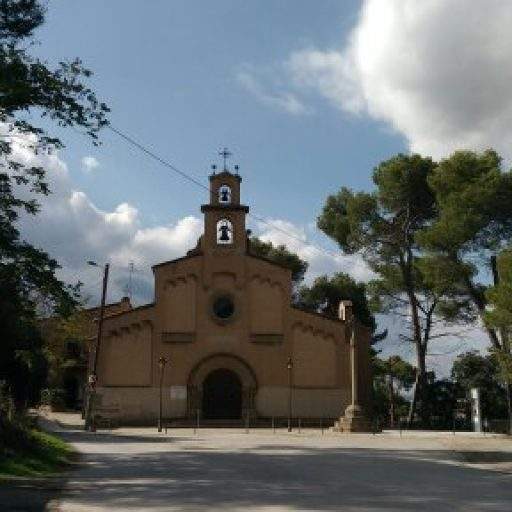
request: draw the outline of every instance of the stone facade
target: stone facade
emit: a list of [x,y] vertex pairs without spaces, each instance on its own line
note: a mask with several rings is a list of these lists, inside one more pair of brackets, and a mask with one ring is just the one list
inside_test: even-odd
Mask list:
[[[289,409],[290,385],[293,417],[337,419],[350,402],[351,388],[349,334],[346,322],[299,310],[291,305],[292,283],[290,270],[251,254],[245,223],[248,208],[240,203],[240,176],[226,171],[210,176],[211,201],[200,209],[204,214],[204,233],[195,247],[185,257],[154,265],[155,295],[153,303],[108,316],[104,323],[98,367],[98,391],[103,406],[118,409],[121,422],[127,424],[154,424],[158,415],[160,378],[162,377],[162,404],[164,418],[195,418],[198,413],[204,418],[219,419],[287,417]],[[359,326],[357,333],[359,400],[363,407],[368,404],[370,376],[368,366],[369,333]],[[158,361],[162,356],[168,360],[162,376]],[[293,367],[286,368],[290,357]]]

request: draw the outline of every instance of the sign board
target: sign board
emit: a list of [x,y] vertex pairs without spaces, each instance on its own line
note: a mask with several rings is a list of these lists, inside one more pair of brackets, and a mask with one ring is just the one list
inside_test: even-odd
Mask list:
[[471,402],[471,413],[473,428],[475,432],[482,432],[482,422],[481,413],[480,396],[480,392],[478,388],[473,388],[470,390]]
[[171,399],[182,400],[186,400],[187,398],[187,387],[185,386],[172,386],[171,385],[170,390]]

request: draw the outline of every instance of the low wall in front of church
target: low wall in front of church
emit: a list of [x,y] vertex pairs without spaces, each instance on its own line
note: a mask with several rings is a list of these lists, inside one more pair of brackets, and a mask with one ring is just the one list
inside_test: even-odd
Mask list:
[[[157,425],[159,410],[159,387],[98,387],[97,392],[100,397],[98,411],[100,415],[104,409],[106,416],[110,415],[117,417],[121,425]],[[186,416],[187,410],[187,402],[186,387],[182,386],[162,387],[162,409],[164,418],[182,418]]]
[[[122,425],[157,425],[159,410],[159,387],[99,387],[97,390],[99,397],[98,413],[107,416],[116,416]],[[306,419],[311,418],[336,418],[340,416],[350,401],[350,391],[343,389],[327,388],[316,388],[312,389],[292,388],[292,414],[294,418]],[[259,417],[266,417],[287,418],[288,412],[289,388],[282,386],[263,386],[258,389],[255,398],[255,404],[256,412]],[[162,387],[162,401],[163,417],[167,419],[177,418],[185,418],[187,414],[187,390],[185,386]]]
[[[336,418],[340,416],[350,401],[350,392],[344,389],[322,388],[310,389],[292,388],[292,416],[298,418]],[[269,417],[287,417],[288,413],[288,409],[289,391],[288,387],[268,386],[263,386],[258,391],[255,402],[257,412],[260,416]]]

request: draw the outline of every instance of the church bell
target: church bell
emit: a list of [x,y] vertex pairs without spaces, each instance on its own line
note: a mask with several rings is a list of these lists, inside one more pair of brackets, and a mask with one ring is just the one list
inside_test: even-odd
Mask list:
[[220,231],[220,236],[219,240],[223,242],[227,242],[230,241],[229,232],[229,228],[227,225],[223,225],[219,227]]
[[221,202],[229,202],[229,194],[227,189],[225,188],[223,189],[221,189]]

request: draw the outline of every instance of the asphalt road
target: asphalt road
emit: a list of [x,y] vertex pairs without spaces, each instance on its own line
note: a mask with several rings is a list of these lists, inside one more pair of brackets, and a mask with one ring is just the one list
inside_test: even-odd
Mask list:
[[460,454],[439,447],[442,443],[425,440],[407,441],[360,437],[353,442],[345,436],[312,434],[258,433],[246,434],[242,431],[201,431],[195,436],[192,431],[182,430],[161,437],[134,430],[121,434],[92,434],[78,431],[62,433],[83,453],[82,464],[72,473],[58,501],[60,512],[103,511],[245,511],[356,511],[360,512],[375,511],[512,511],[512,475],[466,467],[460,464]]

